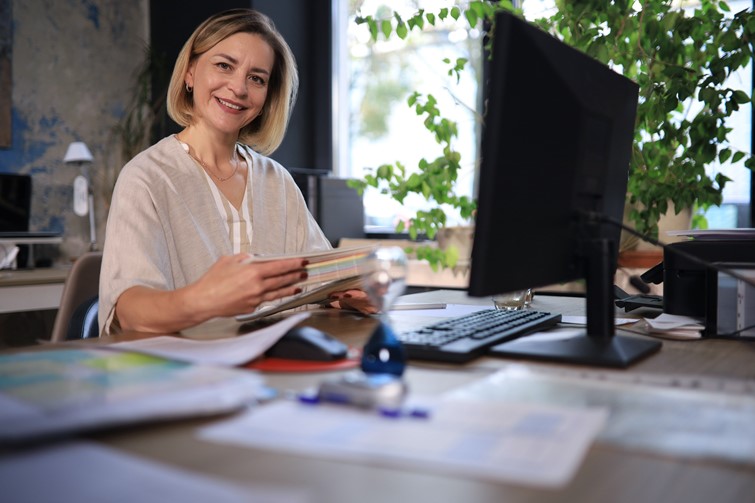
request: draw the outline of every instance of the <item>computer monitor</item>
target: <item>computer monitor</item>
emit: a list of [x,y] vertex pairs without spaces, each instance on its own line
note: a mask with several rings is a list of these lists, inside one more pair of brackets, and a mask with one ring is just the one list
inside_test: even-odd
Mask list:
[[29,230],[32,188],[32,181],[30,175],[4,173],[0,173],[0,232],[24,232]]
[[510,13],[499,13],[496,18],[481,150],[481,163],[478,182],[478,206],[470,276],[469,295],[481,296],[584,279],[586,283],[587,330],[581,336],[552,342],[529,340],[525,337],[495,347],[492,352],[500,355],[622,367],[659,349],[660,342],[615,335],[613,285],[620,228],[606,223],[604,217],[620,222],[623,214],[639,87],[630,80]]

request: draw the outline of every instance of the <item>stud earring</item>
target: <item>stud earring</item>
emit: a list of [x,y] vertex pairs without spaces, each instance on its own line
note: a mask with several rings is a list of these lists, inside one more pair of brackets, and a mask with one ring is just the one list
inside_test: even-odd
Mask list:
[[188,93],[192,93],[193,89],[194,88],[187,83],[185,83],[185,88]]

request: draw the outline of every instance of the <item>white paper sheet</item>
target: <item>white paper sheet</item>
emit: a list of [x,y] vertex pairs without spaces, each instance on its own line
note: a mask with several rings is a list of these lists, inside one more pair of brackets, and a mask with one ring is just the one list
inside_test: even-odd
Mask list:
[[[561,322],[562,324],[587,325],[587,316],[567,315],[563,315]],[[625,318],[617,317],[613,320],[616,326],[629,325],[636,323],[640,320],[636,318]]]
[[674,339],[698,339],[702,336],[702,332],[706,327],[701,323],[700,319],[692,317],[663,313],[655,318],[647,318],[645,319],[649,332],[664,337]]
[[541,487],[561,487],[573,477],[591,443],[603,426],[607,413],[602,409],[582,409],[534,405],[520,405],[461,400],[441,400],[433,406],[429,418],[386,418],[373,411],[329,404],[311,405],[288,401],[274,403],[199,430],[199,436],[207,440],[334,459],[375,463],[424,471],[434,471],[460,476]]
[[437,323],[447,318],[461,316],[487,309],[492,309],[492,304],[487,306],[449,303],[444,309],[406,309],[392,310],[387,313],[395,331],[403,332],[413,330],[426,326]]
[[263,503],[305,503],[311,500],[299,489],[275,487],[243,488],[212,478],[132,456],[89,442],[71,442],[18,452],[0,457],[0,477],[4,501],[16,503],[40,503],[56,501],[67,501],[81,503],[158,503],[171,502],[194,503],[247,503],[251,501]]
[[446,304],[445,308],[441,309],[436,308],[428,309],[398,309],[390,312],[391,316],[409,317],[418,316],[431,316],[441,318],[446,318],[460,316],[476,312],[493,308],[492,304],[490,305],[453,304]]
[[702,377],[695,375],[628,372],[622,370],[571,368],[566,366],[509,364],[501,371],[450,392],[453,398],[482,399],[500,403],[523,403],[574,406],[589,404],[610,409],[610,419],[600,433],[597,441],[631,449],[687,459],[709,459],[755,466],[755,381]]
[[168,358],[196,363],[232,366],[244,364],[260,356],[284,335],[288,330],[308,317],[311,313],[303,312],[293,315],[273,325],[235,337],[209,340],[197,340],[173,336],[163,336],[119,343],[111,345],[117,347]]

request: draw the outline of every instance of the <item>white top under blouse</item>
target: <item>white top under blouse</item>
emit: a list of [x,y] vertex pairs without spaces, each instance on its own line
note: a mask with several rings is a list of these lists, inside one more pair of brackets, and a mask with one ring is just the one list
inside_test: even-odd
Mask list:
[[[221,217],[225,223],[234,254],[239,253],[250,253],[253,231],[251,223],[252,221],[251,206],[250,202],[253,161],[246,151],[237,144],[236,149],[238,153],[242,155],[248,167],[244,194],[239,211],[234,207],[214,182],[209,174],[197,164],[204,174],[207,183]],[[184,142],[180,142],[185,151],[189,154],[189,145]]]

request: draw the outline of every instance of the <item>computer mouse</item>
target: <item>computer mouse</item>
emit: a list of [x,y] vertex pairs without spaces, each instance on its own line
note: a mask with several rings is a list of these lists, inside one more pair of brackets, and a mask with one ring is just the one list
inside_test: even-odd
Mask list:
[[325,332],[310,326],[295,326],[288,331],[271,347],[266,351],[265,355],[271,357],[300,360],[321,361],[331,361],[346,358],[348,346]]

